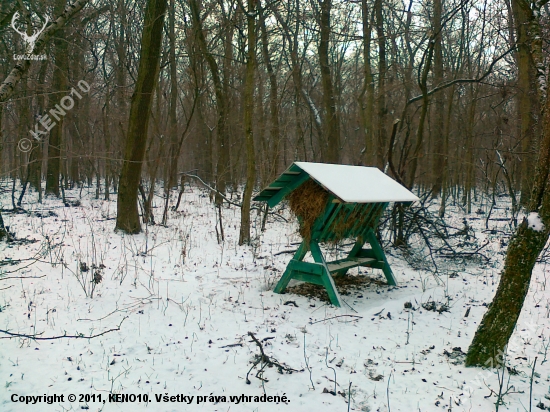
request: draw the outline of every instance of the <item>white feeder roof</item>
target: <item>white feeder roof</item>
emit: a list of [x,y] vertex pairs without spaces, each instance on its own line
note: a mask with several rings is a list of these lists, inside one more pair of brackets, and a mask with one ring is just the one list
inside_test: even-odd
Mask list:
[[271,208],[281,201],[284,197],[310,178],[319,184],[341,201],[347,203],[376,203],[399,202],[411,202],[419,200],[413,193],[375,167],[369,167],[319,163],[301,162],[294,162],[286,171],[267,187],[258,194],[253,200],[267,201]]
[[312,178],[330,192],[346,203],[373,203],[396,202],[410,202],[420,200],[413,193],[375,167],[354,166],[348,165],[302,162],[295,162],[294,164],[307,173]]

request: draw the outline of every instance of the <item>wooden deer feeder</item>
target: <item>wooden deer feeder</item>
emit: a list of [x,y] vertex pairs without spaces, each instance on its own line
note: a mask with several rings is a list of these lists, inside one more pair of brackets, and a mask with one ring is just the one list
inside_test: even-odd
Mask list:
[[[266,201],[269,207],[273,207],[286,198],[293,213],[297,216],[303,240],[275,288],[274,293],[283,293],[290,280],[294,279],[324,286],[333,305],[341,306],[342,302],[331,275],[345,275],[350,268],[361,266],[382,269],[389,285],[396,285],[396,280],[386,259],[384,252],[375,235],[379,220],[389,202],[411,202],[419,200],[414,194],[376,168],[344,165],[302,162],[295,162],[281,175],[253,199],[259,201]],[[347,238],[355,239],[355,243],[346,258],[327,262],[320,248],[319,243],[335,243]],[[311,252],[314,262],[304,262],[307,251]],[[364,248],[367,243],[370,247]]]

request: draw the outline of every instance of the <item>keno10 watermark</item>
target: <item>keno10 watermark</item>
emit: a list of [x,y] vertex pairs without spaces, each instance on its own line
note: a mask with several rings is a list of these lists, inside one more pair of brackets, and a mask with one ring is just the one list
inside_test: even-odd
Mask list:
[[[43,140],[43,137],[47,136],[48,132],[74,107],[75,103],[73,96],[76,96],[80,100],[84,97],[81,95],[89,92],[90,88],[89,84],[85,80],[80,80],[77,85],[78,88],[82,94],[73,87],[68,95],[64,96],[55,107],[50,110],[39,118],[33,129],[29,130],[29,132],[34,139],[39,142]],[[22,152],[28,152],[32,150],[33,145],[31,140],[27,138],[22,138],[17,145]]]

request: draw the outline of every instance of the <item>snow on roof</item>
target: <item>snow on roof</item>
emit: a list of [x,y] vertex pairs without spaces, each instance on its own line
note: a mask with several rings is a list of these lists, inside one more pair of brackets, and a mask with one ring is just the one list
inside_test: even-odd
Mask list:
[[375,167],[354,166],[348,165],[302,162],[295,162],[294,164],[307,173],[312,178],[343,201],[347,203],[372,203],[395,202],[410,202],[420,200],[413,193]]

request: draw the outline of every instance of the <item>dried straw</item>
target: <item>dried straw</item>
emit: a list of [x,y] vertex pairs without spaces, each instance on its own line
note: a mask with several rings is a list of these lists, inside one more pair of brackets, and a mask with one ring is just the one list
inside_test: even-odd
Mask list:
[[311,238],[313,226],[316,220],[324,211],[329,197],[328,192],[314,181],[310,179],[286,196],[291,210],[298,219],[300,224],[299,233],[308,243]]

